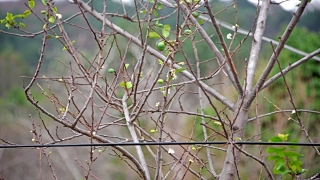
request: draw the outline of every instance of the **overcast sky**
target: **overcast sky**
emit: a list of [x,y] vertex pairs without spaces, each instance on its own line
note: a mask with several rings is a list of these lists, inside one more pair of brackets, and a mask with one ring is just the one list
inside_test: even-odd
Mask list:
[[[289,11],[293,11],[297,9],[297,6],[295,6],[301,2],[298,0],[287,0],[289,1],[281,0],[271,0],[274,2],[279,2],[286,1],[282,3],[281,2],[281,6],[284,10]],[[320,10],[320,0],[312,0],[310,4],[307,7],[308,10]],[[257,4],[258,0],[247,0],[252,3]]]

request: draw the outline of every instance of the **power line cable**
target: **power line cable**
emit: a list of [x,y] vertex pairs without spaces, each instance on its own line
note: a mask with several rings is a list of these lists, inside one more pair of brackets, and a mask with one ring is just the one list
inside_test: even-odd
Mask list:
[[[44,144],[22,145],[2,145],[1,144],[0,149],[17,148],[33,148],[54,147],[81,147],[100,146],[112,147],[115,146],[137,146],[135,145],[143,146],[150,145],[148,146],[161,145],[208,145],[206,144],[213,145],[226,145],[230,144],[229,142],[225,141],[213,141],[211,142],[141,142],[137,143],[131,142],[106,143],[94,143],[72,144]],[[292,146],[320,146],[320,143],[311,143],[291,142],[234,142],[234,144],[241,145],[266,145],[287,146],[291,145]]]

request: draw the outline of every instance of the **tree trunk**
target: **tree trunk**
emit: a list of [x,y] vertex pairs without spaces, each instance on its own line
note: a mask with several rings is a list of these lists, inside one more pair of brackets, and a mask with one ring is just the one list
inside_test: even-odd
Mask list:
[[[248,117],[248,112],[247,107],[242,106],[245,104],[242,99],[239,99],[236,105],[235,106],[234,116],[233,120],[235,120],[235,122],[233,126],[232,127],[232,132],[229,136],[230,141],[231,140],[235,140],[239,141],[240,139],[238,138],[241,138],[241,140],[244,140],[244,130]],[[219,179],[224,180],[233,180],[237,175],[237,164],[239,163],[240,159],[240,151],[236,149],[233,145],[229,145],[228,149],[227,150],[227,154],[223,167],[222,171],[220,175]]]

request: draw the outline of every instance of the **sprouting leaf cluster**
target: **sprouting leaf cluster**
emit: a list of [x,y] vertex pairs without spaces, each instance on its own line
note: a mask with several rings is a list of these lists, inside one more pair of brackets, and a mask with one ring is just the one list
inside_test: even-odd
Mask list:
[[[25,23],[19,22],[19,19],[24,19],[28,17],[32,12],[32,10],[35,6],[36,5],[35,0],[28,0],[28,9],[23,12],[24,13],[14,14],[7,12],[6,16],[5,18],[0,20],[0,24],[5,24],[5,28],[6,26],[9,30],[11,27],[18,28],[25,28],[27,27]],[[48,13],[49,12],[45,10],[41,10],[41,14],[45,14],[47,16],[48,20],[50,23],[54,23],[56,19],[56,16],[60,16],[62,15],[58,14],[58,8],[55,6],[52,7],[52,12]],[[48,5],[48,3],[46,0],[42,0],[42,2],[44,5]],[[44,24],[43,29],[45,29],[46,28],[46,24]]]
[[7,12],[7,14],[5,18],[0,20],[0,24],[5,24],[5,28],[6,26],[9,30],[11,27],[20,28],[24,28],[28,27],[23,23],[21,22],[17,22],[17,20],[27,18],[31,13],[31,8],[32,10],[35,6],[35,1],[33,0],[28,0],[28,3],[29,9],[26,10],[22,13],[14,15],[11,13]]
[[[269,161],[274,161],[273,173],[276,174],[281,174],[283,179],[295,179],[297,175],[307,172],[307,170],[306,169],[302,169],[302,161],[298,159],[303,156],[303,154],[296,152],[298,148],[298,146],[290,145],[291,146],[283,147],[285,146],[279,147],[273,147],[267,148],[266,152],[270,154],[271,154],[268,158]],[[297,142],[297,140],[294,140],[288,141],[288,138],[289,134],[278,134],[278,136],[275,136],[270,139],[269,142]]]

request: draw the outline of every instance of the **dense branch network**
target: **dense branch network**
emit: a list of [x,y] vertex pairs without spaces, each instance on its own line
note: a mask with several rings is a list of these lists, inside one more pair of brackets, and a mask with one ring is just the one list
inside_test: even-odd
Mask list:
[[[177,1],[175,4],[168,1],[134,1],[134,6],[129,8],[122,3],[121,12],[107,13],[107,1],[101,1],[102,13],[94,8],[93,4],[79,0],[75,0],[73,5],[79,12],[65,19],[61,18],[53,1],[48,0],[45,4],[44,18],[40,17],[29,3],[28,8],[44,25],[42,30],[35,33],[28,32],[13,24],[22,34],[0,31],[6,34],[30,38],[42,35],[42,44],[37,67],[32,77],[23,77],[26,83],[24,87],[26,97],[37,110],[58,124],[54,134],[40,115],[40,122],[49,136],[47,143],[53,144],[76,140],[83,137],[88,143],[143,142],[207,141],[222,140],[228,141],[228,148],[216,146],[198,145],[181,145],[170,148],[160,144],[156,148],[148,146],[143,147],[137,145],[132,149],[116,145],[111,148],[91,147],[89,162],[85,165],[78,161],[79,166],[86,171],[86,178],[98,178],[93,174],[92,165],[105,151],[122,161],[141,178],[146,179],[186,178],[188,176],[203,179],[210,177],[225,179],[240,178],[239,168],[240,154],[244,154],[262,166],[270,179],[275,179],[263,157],[261,148],[258,154],[245,151],[234,142],[245,140],[245,128],[248,122],[277,113],[286,114],[290,110],[281,110],[249,118],[249,109],[261,90],[296,67],[319,54],[319,49],[311,53],[267,80],[269,74],[292,31],[305,9],[308,0],[303,0],[288,26],[256,85],[254,79],[257,75],[258,61],[269,11],[270,1],[262,1],[257,8],[251,29],[244,32],[235,23],[234,34],[229,45],[220,26],[226,25],[217,19],[211,2],[207,0],[202,3],[196,0]],[[42,66],[51,37],[63,45],[62,55],[57,57],[56,63],[62,69],[61,74],[45,73]],[[242,43],[252,39],[251,54],[243,67],[236,67],[234,57],[242,47]],[[87,52],[84,48],[73,41],[74,36],[71,32],[77,30],[91,35],[90,41],[85,41],[93,47],[91,52]],[[45,143],[41,137],[42,131],[31,116],[33,126],[34,142],[41,144]],[[222,151],[226,155],[225,162],[220,174],[217,170],[217,163],[213,158]],[[213,56],[208,59],[201,59],[200,48],[204,44]],[[246,35],[233,50],[233,46],[238,32]],[[299,117],[297,125],[305,132],[305,136],[313,142]],[[320,113],[316,111],[296,109],[292,96],[289,97],[296,112]],[[56,179],[56,173],[51,165],[49,155],[41,148]],[[166,19],[175,17],[175,24],[162,24]],[[232,7],[237,14],[237,2],[233,2],[222,11]],[[203,25],[208,24],[215,31],[213,36]],[[39,90],[43,97],[39,100],[32,94]],[[72,24],[71,19],[82,18],[82,23]],[[58,132],[59,128],[69,131],[61,136]],[[167,16],[160,13],[166,7]],[[212,39],[214,35],[218,35],[218,42]],[[258,136],[261,141],[261,131],[252,137]],[[207,174],[202,174],[198,169],[205,170]],[[240,83],[243,74],[245,83]],[[228,94],[235,92],[235,96]],[[261,129],[260,122],[257,128]],[[99,153],[95,154],[96,149]]]

